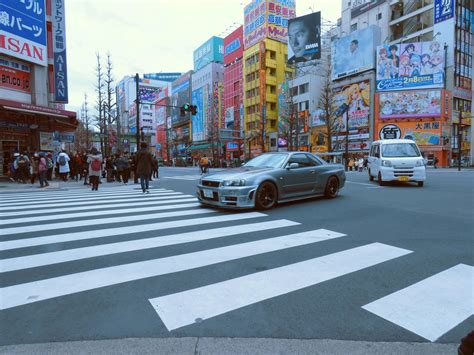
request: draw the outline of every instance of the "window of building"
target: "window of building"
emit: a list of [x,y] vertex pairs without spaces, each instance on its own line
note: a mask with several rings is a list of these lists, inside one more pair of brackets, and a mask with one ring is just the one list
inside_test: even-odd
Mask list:
[[377,16],[377,20],[381,20],[382,18],[382,13],[378,13]]
[[272,120],[274,119],[270,120],[270,126],[271,128],[275,128],[276,126],[276,120]]
[[353,23],[355,24],[351,24],[350,29],[351,33],[352,32],[356,31],[358,26],[357,27],[357,23]]
[[276,70],[274,68],[270,68],[269,75],[271,76],[275,76],[276,74]]
[[299,94],[303,94],[308,92],[309,90],[309,83],[306,83],[299,86]]
[[276,52],[274,51],[269,51],[270,55],[269,53],[270,59],[276,59]]
[[275,92],[276,94],[276,87],[272,85],[269,85],[270,89],[270,92],[274,94]]
[[270,103],[270,110],[272,111],[276,111],[276,104],[274,103]]
[[298,94],[298,88],[296,85],[294,88],[293,86],[290,90],[290,95],[293,96],[297,96]]

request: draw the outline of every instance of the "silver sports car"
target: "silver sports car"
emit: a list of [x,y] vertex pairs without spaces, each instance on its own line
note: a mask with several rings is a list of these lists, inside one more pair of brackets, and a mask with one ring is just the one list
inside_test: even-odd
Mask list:
[[312,197],[319,195],[324,195],[328,198],[333,198],[337,196],[339,190],[344,186],[346,178],[343,166],[336,164],[329,164],[313,154],[302,152],[280,152],[263,154],[249,161],[241,167],[203,176],[197,187],[197,197],[202,204],[220,207],[235,208],[245,208],[270,209],[277,203]]

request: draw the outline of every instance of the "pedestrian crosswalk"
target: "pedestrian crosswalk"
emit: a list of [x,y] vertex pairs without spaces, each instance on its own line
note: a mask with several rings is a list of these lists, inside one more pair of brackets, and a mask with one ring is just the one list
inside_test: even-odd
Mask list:
[[[391,262],[415,254],[412,250],[378,242],[352,243],[326,254],[309,255],[303,260],[294,261],[278,260],[280,255],[292,251],[318,247],[334,241],[351,240],[350,235],[318,227],[313,229],[303,223],[254,211],[233,212],[201,207],[195,197],[174,190],[154,189],[146,196],[127,185],[104,191],[44,191],[32,194],[5,194],[0,200],[0,281],[0,310],[15,310],[28,305],[40,307],[46,300],[61,299],[87,292],[96,292],[99,300],[101,290],[146,280],[159,280],[167,275],[179,280],[184,274],[207,268],[226,270],[227,266],[264,257],[280,261],[277,267],[226,277],[192,288],[160,294],[147,290],[136,290],[136,294],[169,331],[200,323],[206,320],[280,297],[288,297],[300,290],[311,288],[370,269],[376,272],[384,265],[390,268]],[[473,312],[467,285],[474,276],[473,266],[460,264],[431,276],[394,293],[373,300],[368,292],[365,304],[353,304],[366,314],[394,325],[394,333],[400,327],[433,342],[466,320]],[[172,254],[161,254],[165,247],[174,247]],[[423,325],[424,316],[432,319],[431,326]],[[421,298],[428,301],[423,308],[417,306]],[[101,263],[106,257],[109,263]]]
[[177,180],[186,180],[193,181],[198,180],[204,175],[181,175],[177,176],[163,176],[164,179]]

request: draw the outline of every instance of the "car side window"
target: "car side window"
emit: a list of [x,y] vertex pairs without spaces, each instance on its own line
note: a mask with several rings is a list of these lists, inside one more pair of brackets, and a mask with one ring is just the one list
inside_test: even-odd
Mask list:
[[306,154],[306,155],[309,159],[312,164],[312,166],[318,166],[323,164],[318,158],[309,154]]
[[298,163],[299,164],[299,168],[309,167],[310,166],[314,166],[314,165],[306,155],[307,154],[293,154],[290,159],[289,158],[288,164],[294,163]]

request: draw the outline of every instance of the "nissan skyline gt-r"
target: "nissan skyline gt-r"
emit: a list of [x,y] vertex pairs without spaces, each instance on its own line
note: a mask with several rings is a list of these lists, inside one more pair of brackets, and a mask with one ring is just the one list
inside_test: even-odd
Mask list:
[[234,208],[249,209],[254,208],[265,210],[272,208],[275,204],[323,195],[330,199],[337,196],[339,190],[344,186],[346,178],[343,166],[338,164],[330,164],[312,154],[305,152],[276,152],[274,153],[266,153],[252,159],[239,168],[230,169],[216,173],[203,176],[197,186],[197,196],[202,205],[206,205],[227,208]]

